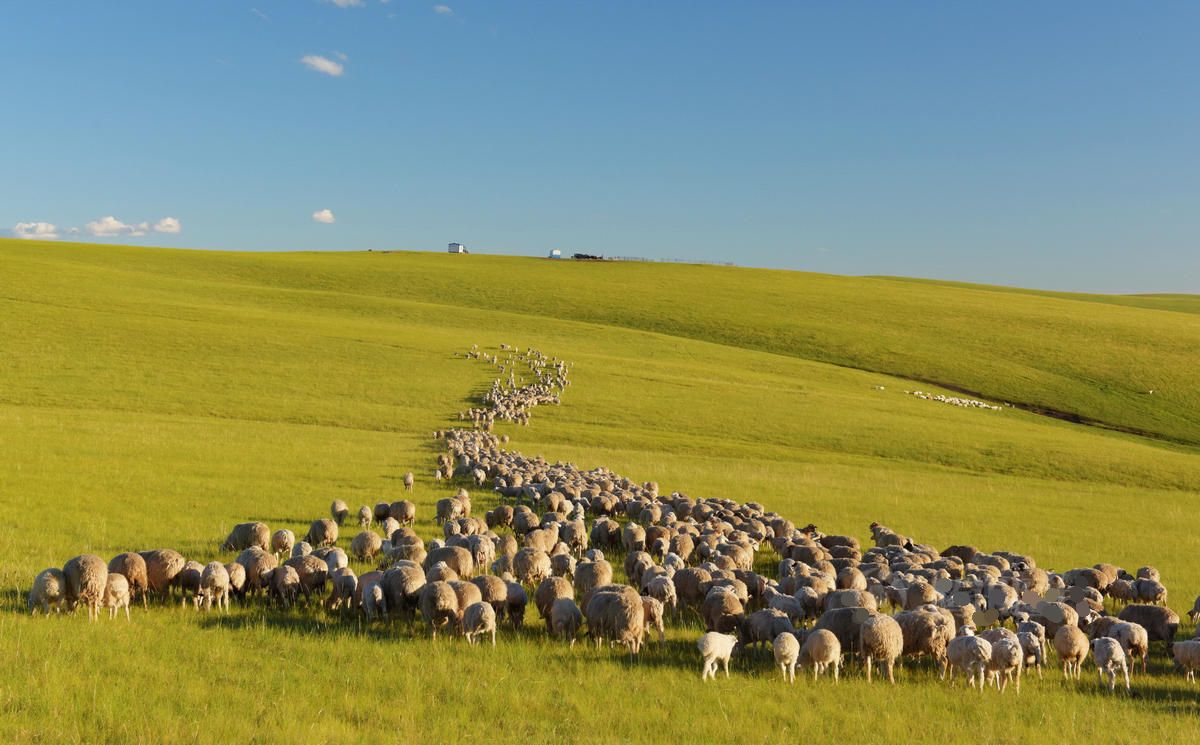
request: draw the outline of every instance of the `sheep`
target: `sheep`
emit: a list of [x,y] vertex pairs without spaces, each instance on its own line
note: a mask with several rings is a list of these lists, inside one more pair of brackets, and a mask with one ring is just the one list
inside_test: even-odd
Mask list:
[[1133,582],[1133,592],[1138,602],[1151,604],[1166,605],[1168,593],[1166,589],[1157,579],[1139,578]]
[[369,506],[363,505],[358,509],[356,516],[358,525],[361,530],[369,530],[373,523],[373,511]]
[[1103,637],[1092,640],[1091,647],[1101,686],[1106,672],[1109,676],[1110,691],[1115,691],[1116,679],[1118,670],[1123,673],[1127,692],[1130,690],[1130,677],[1125,654],[1119,642],[1111,637]]
[[174,585],[175,579],[186,563],[186,559],[176,551],[169,549],[158,549],[139,553],[146,565],[147,575],[147,582],[150,590],[160,594],[162,599],[166,599]]
[[696,644],[702,656],[702,681],[711,678],[715,679],[718,663],[722,664],[727,678],[729,677],[729,661],[738,643],[738,636],[711,631],[704,634]]
[[1111,627],[1105,636],[1115,639],[1121,646],[1130,667],[1136,667],[1136,662],[1140,659],[1144,675],[1147,671],[1147,661],[1149,650],[1149,636],[1147,630],[1139,624],[1131,622],[1121,622]]
[[524,588],[521,584],[506,579],[506,586],[508,591],[505,609],[505,613],[515,629],[523,629],[524,616],[528,601],[528,596]]
[[470,580],[480,591],[482,601],[491,604],[496,613],[498,619],[503,617],[507,599],[507,587],[504,581],[497,577],[490,575],[479,575]]
[[382,540],[378,534],[371,531],[363,531],[355,536],[351,543],[351,554],[359,561],[369,561],[379,553],[382,547]]
[[387,503],[377,503],[373,509],[373,515],[376,522],[382,522],[390,516],[390,505]]
[[125,577],[129,585],[131,598],[140,598],[144,607],[146,606],[149,587],[148,573],[145,559],[139,553],[127,552],[116,556],[108,563],[108,573],[113,574],[119,574]]
[[280,560],[290,557],[295,544],[295,535],[291,530],[285,529],[278,529],[271,536],[271,549]]
[[273,555],[256,548],[252,548],[242,551],[235,561],[245,569],[245,588],[249,594],[254,595],[260,590],[267,588],[269,579],[269,573],[279,564]]
[[811,665],[814,681],[832,665],[834,681],[838,682],[842,653],[842,646],[837,637],[833,632],[826,629],[816,629],[806,635],[800,649],[798,661],[801,666]]
[[432,639],[436,639],[438,628],[456,622],[459,609],[458,604],[458,597],[453,588],[446,582],[439,581],[426,584],[420,591],[419,605],[421,613],[424,620],[430,627]]
[[223,610],[227,613],[229,609],[229,595],[231,590],[229,572],[221,562],[214,561],[207,564],[201,574],[200,595],[205,611],[210,610],[215,602],[219,610]]
[[1062,663],[1064,678],[1079,680],[1083,663],[1087,656],[1089,647],[1086,635],[1075,626],[1061,626],[1053,637],[1053,645]]
[[124,608],[127,620],[130,621],[130,590],[128,581],[122,574],[110,573],[106,579],[106,585],[103,598],[103,606],[109,610],[110,619],[115,619],[120,609]]
[[448,582],[459,580],[459,575],[444,562],[437,562],[427,569],[425,575],[425,582],[445,581]]
[[[186,604],[190,598],[193,605],[198,601],[201,587],[201,581],[204,565],[189,559],[177,577],[176,582],[183,596],[181,600],[181,604]],[[254,551],[263,551],[258,547],[253,547]]]
[[1018,633],[1017,637],[1024,655],[1023,663],[1025,667],[1034,666],[1037,670],[1039,681],[1043,676],[1042,669],[1044,665],[1045,652],[1044,639],[1039,638],[1035,633],[1022,631]]
[[346,609],[352,607],[354,594],[357,588],[358,579],[353,570],[347,567],[331,573],[331,592],[325,603],[326,607],[329,611],[337,611],[341,614]]
[[795,631],[790,621],[784,612],[773,609],[762,609],[754,612],[746,616],[740,625],[742,647],[749,649],[753,644],[757,643],[763,648],[772,643],[779,633]]
[[314,548],[306,541],[300,541],[294,545],[291,554],[292,558],[311,554]]
[[349,563],[348,555],[340,548],[334,547],[326,550],[322,558],[326,565],[328,572],[332,572],[338,569],[347,567]]
[[30,613],[35,615],[40,608],[44,615],[49,615],[51,608],[57,613],[61,612],[61,607],[66,601],[66,587],[65,576],[62,570],[55,568],[48,568],[38,574],[28,595],[27,606]]
[[411,492],[413,490],[415,479],[413,472],[406,472],[403,478],[403,482],[405,490]]
[[974,687],[978,684],[980,691],[984,689],[987,671],[991,661],[992,654],[991,645],[985,640],[967,633],[967,635],[954,638],[947,647],[947,656],[950,667],[948,677],[952,682],[954,669],[960,669],[966,675],[970,686]]
[[414,503],[408,500],[400,500],[389,505],[388,515],[384,517],[390,517],[395,520],[401,526],[411,526],[415,523],[416,508]]
[[425,575],[418,564],[408,561],[401,561],[384,573],[380,581],[390,612],[414,616],[419,608],[420,592],[426,583]]
[[895,662],[903,653],[904,643],[903,633],[899,625],[892,617],[885,615],[875,615],[865,620],[859,630],[859,651],[865,662],[868,682],[872,681],[872,661],[878,661],[886,672],[889,683],[895,684],[893,670]]
[[547,631],[552,631],[552,620],[551,613],[554,602],[561,598],[573,598],[573,589],[570,582],[560,577],[548,577],[541,582],[535,590],[534,597],[535,605],[541,618],[545,620]]
[[678,609],[678,602],[674,584],[669,576],[656,576],[647,583],[644,588],[646,594],[658,600],[671,615],[672,617],[676,616]]
[[1178,614],[1166,606],[1131,604],[1122,609],[1116,618],[1122,621],[1136,623],[1142,626],[1148,634],[1148,642],[1161,641],[1165,642],[1168,655],[1170,655],[1174,641],[1180,622]]
[[611,584],[613,580],[613,568],[609,562],[602,558],[594,561],[584,561],[577,564],[573,582],[575,593],[585,607],[592,591],[598,587]]
[[827,611],[820,616],[814,628],[830,630],[837,637],[842,649],[849,652],[858,648],[858,640],[861,625],[869,618],[877,614],[864,608],[840,608]]
[[551,567],[551,574],[554,576],[572,578],[577,564],[576,558],[567,552],[560,554],[556,554],[550,557]]
[[229,578],[230,593],[241,601],[243,600],[246,587],[246,574],[245,567],[235,561],[224,565]]
[[1018,638],[1014,637],[1003,637],[991,644],[991,655],[988,667],[988,673],[993,679],[999,691],[1003,693],[1010,680],[1014,682],[1017,693],[1020,693],[1021,676],[1025,658],[1025,651]]
[[381,582],[375,581],[366,584],[362,591],[362,606],[365,617],[368,623],[377,618],[386,618],[388,611],[388,606],[386,598]]
[[271,551],[271,533],[269,528],[264,522],[248,522],[235,525],[229,535],[221,545],[221,551],[239,551],[256,546],[266,551]]
[[84,554],[70,559],[63,569],[65,593],[68,608],[72,610],[81,604],[87,609],[89,620],[97,620],[107,585],[107,564],[99,557],[92,554]]
[[474,560],[469,550],[459,546],[443,546],[431,549],[422,563],[423,568],[427,569],[437,563],[442,562],[457,573],[460,578],[467,579],[474,575],[475,567]]
[[321,518],[313,521],[307,534],[304,541],[315,548],[335,545],[338,539],[339,531],[338,524],[331,519]]
[[1188,682],[1195,683],[1195,672],[1200,668],[1200,640],[1194,639],[1175,643],[1172,649],[1172,656],[1176,667],[1185,671],[1185,678]]
[[278,602],[283,609],[289,609],[297,600],[301,587],[299,575],[294,568],[285,564],[276,567],[270,572],[269,581],[269,596]]
[[552,574],[550,556],[544,551],[538,548],[526,547],[520,549],[513,558],[513,570],[517,580],[527,586],[535,586],[544,579]]
[[723,633],[728,633],[740,630],[745,616],[743,605],[733,592],[721,587],[714,587],[706,596],[701,606],[700,612],[705,624],[706,631],[715,631]]
[[938,667],[939,678],[944,678],[947,671],[947,647],[956,634],[953,620],[935,608],[928,606],[923,606],[915,610],[898,613],[894,618],[901,628],[904,639],[904,656],[929,655]]
[[1192,609],[1187,612],[1187,616],[1191,622],[1195,623],[1200,616],[1200,596],[1198,596],[1194,602]]
[[785,631],[778,634],[772,642],[772,649],[775,660],[785,681],[793,684],[795,680],[795,668],[799,658],[800,644],[794,633]]
[[496,643],[496,615],[493,606],[487,602],[479,601],[467,606],[463,618],[463,629],[465,638],[469,644],[474,644],[476,637],[482,634],[490,634],[493,648]]
[[293,568],[297,573],[300,583],[300,591],[303,595],[307,606],[314,592],[323,592],[329,575],[329,567],[333,564],[327,563],[328,555],[325,560],[314,554],[308,556],[289,559],[284,564]]
[[611,585],[596,589],[586,606],[584,611],[589,633],[599,647],[604,639],[626,646],[629,650],[631,656],[638,654],[644,631],[644,612],[640,597],[633,588],[623,585]]
[[331,517],[336,523],[338,527],[342,526],[345,520],[349,515],[349,507],[346,502],[340,499],[335,499],[331,504],[330,511]]
[[649,596],[641,596],[641,600],[643,611],[643,627],[646,635],[653,629],[657,631],[659,642],[661,644],[665,642],[665,635],[663,615],[663,604],[658,600]]
[[583,615],[572,597],[556,597],[551,605],[547,622],[552,634],[561,638],[565,641],[569,641],[569,645],[573,647],[580,627],[583,622]]

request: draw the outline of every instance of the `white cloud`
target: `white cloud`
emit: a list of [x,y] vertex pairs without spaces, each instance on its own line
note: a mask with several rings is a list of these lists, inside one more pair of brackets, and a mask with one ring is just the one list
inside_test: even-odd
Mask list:
[[312,219],[316,222],[326,224],[333,224],[335,221],[335,217],[331,210],[327,209],[322,209],[312,213]]
[[153,231],[161,233],[177,234],[181,232],[181,223],[177,218],[171,217],[165,217],[153,224]]
[[307,55],[301,58],[300,62],[311,69],[318,72],[332,76],[337,77],[342,75],[344,71],[344,66],[340,63],[319,55]]
[[258,8],[252,7],[249,11],[264,21],[269,21],[269,16]]
[[25,239],[52,240],[59,238],[59,229],[54,223],[40,222],[21,222],[16,224],[11,231],[14,237]]
[[433,11],[438,14],[443,15],[453,15],[454,11],[448,5],[440,4],[433,6]]
[[348,61],[348,55],[343,52],[339,51],[335,51],[334,54],[337,58],[343,62]]
[[363,5],[362,0],[327,0],[332,4],[338,7],[344,8],[351,7],[358,7]]
[[136,237],[144,236],[150,229],[148,222],[133,224],[126,224],[112,216],[105,216],[98,220],[86,223],[84,229],[94,237],[119,237],[123,236]]

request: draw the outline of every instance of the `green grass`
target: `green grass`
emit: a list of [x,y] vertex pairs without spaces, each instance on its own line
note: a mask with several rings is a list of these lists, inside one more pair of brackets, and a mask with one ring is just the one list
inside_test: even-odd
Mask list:
[[[1067,297],[996,288],[701,266],[554,262],[534,259],[433,254],[239,254],[3,241],[0,247],[0,504],[10,525],[0,533],[0,739],[82,742],[283,740],[338,743],[361,735],[439,741],[482,728],[513,741],[635,740],[693,741],[699,732],[718,741],[911,733],[925,719],[918,740],[941,740],[987,732],[990,742],[1034,742],[1050,733],[1106,741],[1182,740],[1200,711],[1196,692],[1166,670],[1138,685],[1139,699],[1108,702],[1088,678],[1079,691],[1065,690],[1057,673],[1027,685],[1022,697],[968,696],[909,664],[894,691],[852,676],[835,690],[827,681],[784,689],[764,659],[738,659],[734,679],[701,686],[692,625],[672,630],[667,649],[649,648],[633,668],[617,651],[567,650],[534,634],[503,634],[499,648],[469,650],[458,639],[432,643],[406,629],[339,624],[319,613],[238,610],[225,620],[162,607],[135,614],[133,624],[25,618],[22,596],[36,572],[77,555],[169,546],[208,561],[232,524],[252,518],[300,531],[339,497],[354,506],[399,498],[402,473],[416,471],[420,532],[433,536],[433,503],[450,489],[433,483],[434,429],[447,427],[493,377],[489,366],[454,356],[471,344],[532,346],[576,363],[563,406],[538,408],[529,428],[503,426],[515,449],[620,472],[692,494],[760,501],[794,519],[865,538],[872,519],[936,545],[960,542],[1032,553],[1044,566],[1061,569],[1102,561],[1160,567],[1178,611],[1200,592],[1192,527],[1200,484],[1200,389],[1195,385],[1200,329],[1190,296],[1136,304],[1117,297]],[[1060,410],[1147,437],[1076,425],[1009,408],[999,412],[960,409],[904,395],[908,377],[940,381],[987,397]]]

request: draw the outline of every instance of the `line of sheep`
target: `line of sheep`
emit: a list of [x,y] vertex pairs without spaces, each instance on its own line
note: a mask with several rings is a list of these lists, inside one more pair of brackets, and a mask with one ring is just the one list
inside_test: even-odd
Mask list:
[[918,390],[916,391],[904,391],[908,394],[926,400],[930,400],[961,407],[976,408],[999,411],[1003,407],[991,404],[980,400],[963,398],[941,394],[933,394]]
[[[482,406],[472,408],[457,415],[460,421],[470,420],[474,427],[490,432],[496,420],[508,421],[527,426],[531,415],[531,409],[539,405],[559,404],[559,396],[570,384],[568,363],[545,355],[536,349],[530,348],[522,352],[502,343],[500,351],[508,353],[502,361],[499,355],[479,351],[476,344],[465,354],[468,359],[483,359],[498,368],[501,376],[495,380],[482,398]],[[532,378],[532,382],[525,382],[526,373]]]
[[[989,679],[1002,690],[1030,665],[1041,675],[1049,646],[1055,649],[1066,676],[1077,679],[1089,654],[1112,688],[1140,660],[1144,674],[1151,643],[1162,642],[1191,681],[1200,665],[1200,639],[1175,642],[1180,618],[1166,606],[1167,590],[1152,566],[1130,574],[1108,563],[1061,572],[1042,570],[1030,556],[958,545],[939,551],[872,523],[869,549],[852,536],[824,534],[811,524],[802,528],[757,503],[661,494],[655,482],[637,483],[603,468],[586,470],[501,448],[505,440],[487,431],[454,429],[440,434],[447,451],[439,457],[439,473],[490,486],[501,502],[479,518],[465,488],[437,502],[435,518],[443,538],[424,542],[413,530],[417,509],[408,499],[357,510],[359,530],[346,551],[336,545],[351,509],[335,500],[330,517],[313,521],[303,540],[259,522],[237,525],[221,547],[240,552],[232,562],[201,564],[168,549],[121,554],[108,563],[90,554],[39,574],[29,595],[30,610],[86,607],[93,619],[106,607],[111,615],[154,592],[168,600],[177,591],[198,609],[228,609],[231,597],[245,601],[261,593],[280,608],[314,604],[320,595],[328,613],[359,613],[366,621],[419,618],[435,638],[439,631],[457,632],[472,643],[481,636],[495,642],[499,622],[522,628],[530,594],[547,632],[571,644],[585,632],[599,647],[606,640],[636,655],[651,632],[662,641],[668,619],[699,618],[707,632],[698,640],[703,678],[715,676],[737,650],[770,649],[786,680],[794,680],[796,665],[837,678],[846,658],[860,661],[868,680],[876,667],[893,683],[895,665],[907,658],[929,658],[941,676],[952,679],[956,670],[981,690]],[[772,577],[761,571],[767,548],[778,560]],[[350,557],[379,567],[358,576],[350,566]],[[1107,614],[1105,602],[1124,606],[1116,617]],[[605,555],[624,556],[616,568]],[[1189,616],[1200,616],[1200,597]]]

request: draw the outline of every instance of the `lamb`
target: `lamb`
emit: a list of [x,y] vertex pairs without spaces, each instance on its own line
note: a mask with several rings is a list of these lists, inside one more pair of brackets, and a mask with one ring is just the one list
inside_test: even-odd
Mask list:
[[1173,645],[1172,654],[1176,667],[1185,671],[1185,678],[1188,682],[1195,683],[1195,672],[1200,669],[1200,640],[1195,639],[1186,641],[1178,642]]
[[776,664],[778,665],[785,681],[793,684],[795,680],[795,668],[799,658],[800,644],[793,632],[782,632],[775,637],[772,643],[772,648]]
[[841,662],[842,647],[837,637],[833,632],[826,629],[817,629],[807,634],[800,649],[798,662],[802,666],[811,665],[814,681],[832,665],[834,680],[838,682]]
[[66,601],[66,583],[63,571],[56,568],[48,568],[39,573],[35,579],[27,599],[27,606],[30,613],[35,615],[40,608],[42,613],[48,616],[52,607],[56,613],[61,612],[61,607]]
[[859,630],[859,651],[865,661],[868,682],[872,681],[872,661],[878,661],[886,672],[889,683],[895,684],[893,670],[895,662],[903,653],[904,639],[900,625],[891,617],[886,615],[875,615],[865,620]]
[[949,679],[953,680],[953,673],[956,668],[962,670],[968,679],[969,685],[974,688],[977,684],[982,693],[985,685],[986,674],[991,661],[992,654],[991,645],[985,640],[969,634],[957,637],[951,641],[947,648],[947,654],[949,665]]
[[129,584],[126,578],[122,574],[110,573],[106,579],[106,585],[103,598],[103,606],[109,610],[110,619],[115,619],[120,609],[124,607],[127,621],[131,620],[129,607],[131,598]]
[[70,559],[63,568],[65,595],[68,607],[73,611],[80,603],[87,609],[89,620],[96,620],[106,591],[108,571],[106,563],[99,557],[92,554],[84,554]]
[[1099,678],[1102,686],[1105,673],[1109,675],[1110,691],[1115,691],[1117,673],[1118,669],[1123,673],[1127,692],[1130,690],[1130,677],[1125,654],[1119,642],[1111,637],[1103,637],[1092,640],[1091,647]]
[[205,566],[201,576],[200,598],[202,599],[205,611],[210,610],[215,602],[219,610],[223,610],[227,613],[229,609],[230,579],[228,571],[222,563],[214,561]]
[[722,664],[727,678],[729,677],[729,661],[738,643],[737,635],[714,632],[707,632],[699,639],[697,646],[702,656],[703,663],[702,670],[702,681],[711,678],[715,679],[718,663]]
[[221,545],[221,551],[239,551],[256,546],[266,551],[271,551],[271,532],[267,525],[261,522],[248,522],[235,525],[229,535]]
[[991,655],[988,667],[988,671],[1000,692],[1004,692],[1009,681],[1013,681],[1019,695],[1022,669],[1025,661],[1025,651],[1018,638],[1003,637],[992,644]]
[[316,548],[335,545],[337,541],[339,533],[338,524],[329,519],[324,518],[312,521],[309,531],[304,539],[305,542]]
[[280,560],[290,557],[295,544],[295,535],[291,530],[285,529],[281,529],[275,531],[271,536],[271,549]]
[[371,531],[361,531],[351,542],[351,552],[358,561],[369,561],[379,553],[382,547],[382,540],[378,534]]
[[440,581],[426,584],[421,591],[419,601],[421,615],[430,628],[432,639],[436,638],[438,628],[449,625],[457,620],[458,610],[458,597],[453,588],[446,582]]
[[493,648],[496,643],[496,615],[493,606],[487,602],[479,601],[468,605],[463,616],[463,629],[465,638],[469,644],[474,644],[476,637],[482,634],[490,634]]
[[340,499],[336,499],[331,503],[330,512],[332,518],[339,527],[343,525],[345,520],[349,515],[349,508],[346,502]]
[[1170,654],[1179,625],[1180,621],[1178,614],[1168,607],[1142,604],[1131,604],[1122,609],[1117,616],[1119,620],[1140,624],[1147,632],[1149,642],[1162,641],[1166,643],[1167,653]]
[[549,616],[547,620],[551,633],[569,642],[570,646],[574,645],[579,629],[583,622],[583,616],[573,598],[565,596],[554,599],[549,612]]
[[1063,665],[1064,678],[1079,680],[1081,676],[1081,668],[1089,649],[1087,637],[1081,630],[1074,626],[1061,626],[1053,636],[1053,645]]
[[125,577],[128,582],[131,598],[140,598],[145,608],[149,586],[148,573],[145,559],[140,554],[128,552],[117,555],[108,563],[108,573],[113,574],[119,574]]

